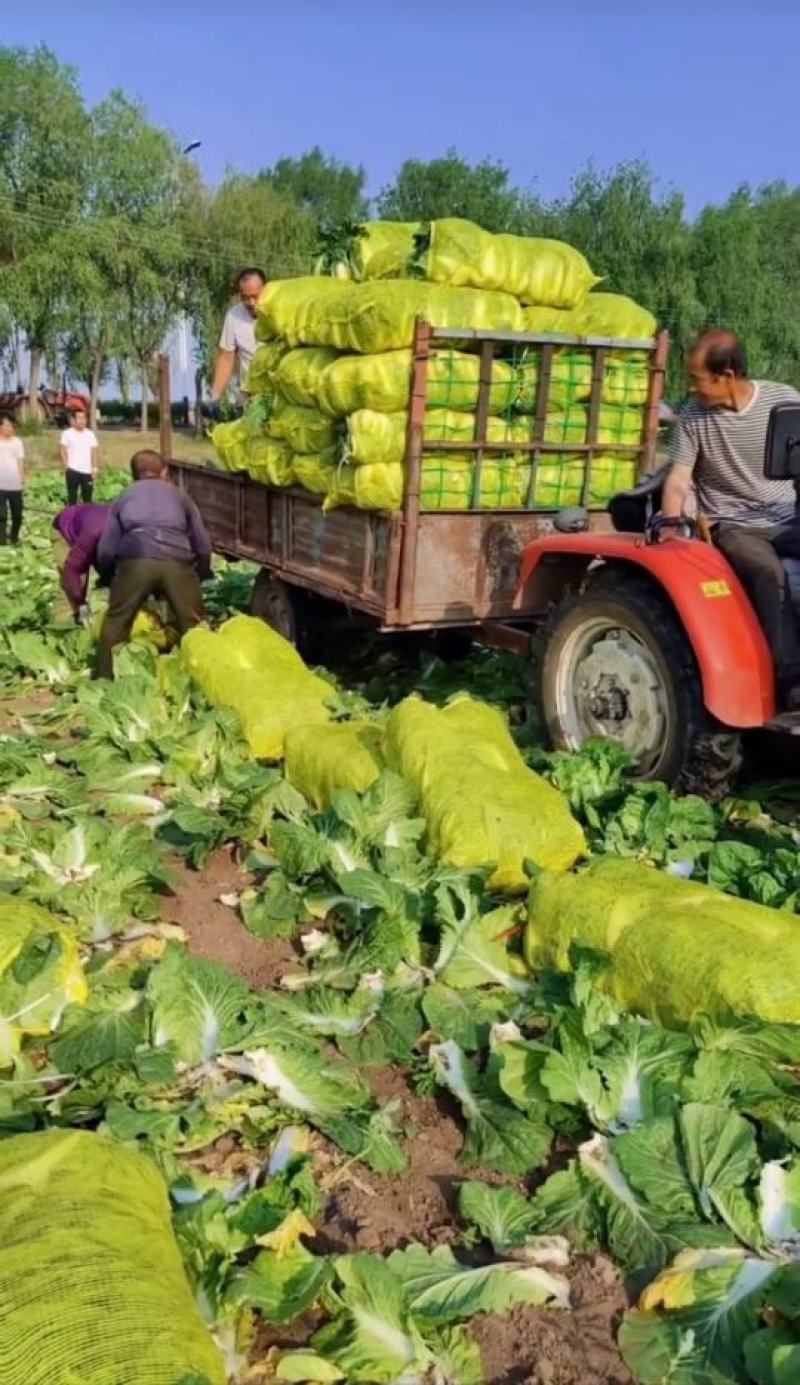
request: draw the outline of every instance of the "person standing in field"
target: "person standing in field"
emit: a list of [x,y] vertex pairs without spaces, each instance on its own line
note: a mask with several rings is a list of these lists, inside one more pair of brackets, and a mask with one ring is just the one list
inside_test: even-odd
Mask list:
[[244,386],[248,369],[256,348],[255,327],[258,299],[266,283],[266,275],[257,267],[246,267],[240,271],[235,280],[234,286],[240,301],[230,307],[225,317],[215,361],[210,394],[212,403],[217,403],[228,387],[236,368],[238,372],[240,392]]
[[211,576],[211,543],[195,502],[171,484],[161,454],[147,449],[135,453],[131,461],[133,484],[110,506],[108,518],[97,546],[96,566],[104,579],[111,578],[109,601],[98,642],[95,677],[113,679],[113,648],[129,638],[135,617],[150,597],[164,598],[173,611],[175,625],[181,635],[205,618],[200,582]]
[[23,514],[24,448],[23,442],[15,433],[15,425],[12,415],[0,413],[0,545],[7,545],[9,532],[8,523],[10,519],[10,543],[16,545],[19,541]]
[[87,417],[84,410],[76,409],[72,416],[72,425],[62,432],[60,439],[60,458],[65,471],[67,504],[90,503],[92,499],[94,480],[99,468],[99,445],[95,434],[87,425]]

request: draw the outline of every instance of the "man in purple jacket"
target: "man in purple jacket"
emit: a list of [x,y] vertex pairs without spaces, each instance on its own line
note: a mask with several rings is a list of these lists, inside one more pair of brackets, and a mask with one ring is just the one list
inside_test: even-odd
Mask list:
[[96,564],[98,544],[106,525],[110,509],[109,504],[89,504],[69,505],[61,510],[54,520],[53,527],[55,531],[54,548],[62,584],[72,615],[76,617],[86,604],[88,581],[91,570]]
[[111,576],[109,604],[98,641],[96,677],[113,679],[113,648],[128,639],[136,614],[151,596],[164,598],[172,609],[177,629],[182,634],[205,618],[200,581],[211,576],[211,544],[196,504],[171,484],[160,454],[148,449],[135,453],[130,464],[134,483],[112,503],[107,522],[97,547],[97,565],[102,576]]

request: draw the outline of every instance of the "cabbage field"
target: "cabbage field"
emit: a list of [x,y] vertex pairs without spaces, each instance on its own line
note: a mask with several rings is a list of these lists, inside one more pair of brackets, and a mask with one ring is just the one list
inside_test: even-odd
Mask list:
[[[423,779],[382,766],[366,789],[329,787],[322,800],[280,765],[254,758],[238,713],[207,701],[188,659],[141,641],[118,652],[115,684],[91,683],[92,633],[54,619],[57,582],[48,529],[61,502],[61,477],[42,473],[31,480],[22,547],[0,549],[0,1179],[18,1140],[52,1127],[109,1139],[149,1160],[168,1188],[172,1227],[194,1300],[215,1341],[188,1367],[175,1332],[174,1365],[146,1378],[163,1385],[304,1381],[415,1385],[728,1385],[795,1385],[800,1378],[800,1026],[771,1015],[789,1013],[800,882],[797,782],[763,782],[718,805],[628,781],[623,756],[603,745],[574,756],[547,753],[526,710],[531,671],[522,660],[478,650],[461,662],[445,662],[433,650],[358,636],[332,649],[318,670],[337,727],[356,721],[366,755],[410,692],[441,708],[462,691],[503,711],[524,760],[565,796],[595,864],[574,906],[529,859],[532,909],[490,863],[459,865],[433,849]],[[693,901],[692,971],[710,959],[706,1013],[678,976],[674,1006],[654,979],[627,994],[613,982],[617,938],[594,922],[612,904],[635,910],[637,869],[656,888],[665,931],[673,897]],[[3,1373],[6,1385],[141,1385],[145,1375],[74,1362],[42,1366],[26,1286],[0,1267],[0,1360],[8,1361],[22,1321],[31,1326],[27,1355]],[[246,606],[253,573],[220,562],[207,602],[214,627]],[[777,941],[751,968],[740,938],[753,918]],[[67,1216],[55,1178],[41,1219]],[[105,499],[125,482],[109,472],[99,482]],[[0,1235],[6,1245],[10,1198],[0,1200]],[[606,872],[605,901],[585,891]],[[91,1248],[88,1221],[70,1239]]]

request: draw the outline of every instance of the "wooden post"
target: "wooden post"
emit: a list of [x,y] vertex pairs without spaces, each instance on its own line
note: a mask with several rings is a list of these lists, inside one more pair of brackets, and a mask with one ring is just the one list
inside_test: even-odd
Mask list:
[[399,578],[398,613],[398,625],[410,625],[413,619],[420,499],[421,474],[425,410],[427,393],[428,362],[430,358],[432,330],[430,324],[417,318],[414,337],[412,375],[404,466],[403,531]]
[[163,460],[168,461],[172,456],[172,428],[170,375],[169,358],[167,354],[161,352],[157,358],[158,364],[159,438],[159,448]]

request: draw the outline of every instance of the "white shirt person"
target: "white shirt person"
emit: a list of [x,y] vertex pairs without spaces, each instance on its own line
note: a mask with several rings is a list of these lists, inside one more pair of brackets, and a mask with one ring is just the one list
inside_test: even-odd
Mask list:
[[224,394],[237,368],[240,385],[244,385],[248,368],[256,349],[255,326],[258,300],[266,282],[266,276],[258,268],[245,268],[236,278],[235,285],[240,301],[230,308],[225,317],[215,361],[210,393],[212,401],[216,401]]
[[96,435],[88,426],[85,412],[77,409],[73,416],[73,424],[62,432],[59,442],[60,457],[65,473],[68,504],[87,503],[92,499],[94,478],[99,469],[99,445]]

